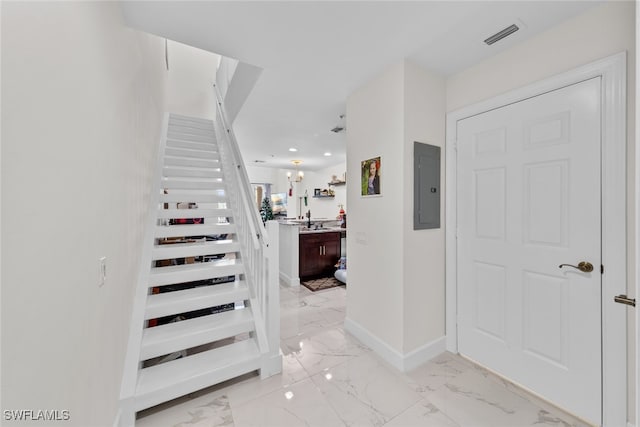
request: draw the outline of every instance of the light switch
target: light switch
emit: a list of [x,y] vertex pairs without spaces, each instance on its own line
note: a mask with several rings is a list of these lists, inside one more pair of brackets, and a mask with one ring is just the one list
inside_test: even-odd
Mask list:
[[98,286],[101,287],[105,285],[106,281],[107,273],[106,260],[106,256],[104,256],[99,259],[99,275]]

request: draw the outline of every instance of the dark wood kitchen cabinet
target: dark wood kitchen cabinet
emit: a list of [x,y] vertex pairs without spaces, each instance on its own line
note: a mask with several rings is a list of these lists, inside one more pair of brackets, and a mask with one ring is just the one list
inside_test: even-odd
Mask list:
[[299,235],[299,276],[302,278],[332,276],[336,269],[335,266],[339,259],[341,254],[341,232],[321,232],[319,233],[304,233]]

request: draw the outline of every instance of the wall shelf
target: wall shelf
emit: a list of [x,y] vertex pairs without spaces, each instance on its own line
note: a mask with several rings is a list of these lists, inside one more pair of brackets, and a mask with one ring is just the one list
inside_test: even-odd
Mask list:
[[334,195],[315,195],[311,197],[315,198],[333,198],[336,196]]
[[333,182],[328,182],[328,185],[338,186],[347,184],[346,183],[346,181],[331,181]]

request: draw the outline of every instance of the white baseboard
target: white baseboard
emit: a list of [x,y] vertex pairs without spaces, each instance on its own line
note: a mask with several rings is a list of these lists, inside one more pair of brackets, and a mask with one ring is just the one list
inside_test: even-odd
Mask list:
[[442,336],[408,353],[404,357],[404,370],[409,371],[416,368],[440,354],[446,351],[446,337]]
[[281,270],[279,273],[279,277],[283,282],[289,286],[293,287],[296,286],[300,286],[300,281],[299,277],[293,278],[285,273],[284,274]]
[[406,354],[401,354],[379,338],[372,334],[358,323],[347,317],[344,322],[344,326],[346,330],[363,343],[369,347],[380,357],[400,371],[405,372],[413,369],[428,361],[446,350],[446,339],[444,336],[430,342]]

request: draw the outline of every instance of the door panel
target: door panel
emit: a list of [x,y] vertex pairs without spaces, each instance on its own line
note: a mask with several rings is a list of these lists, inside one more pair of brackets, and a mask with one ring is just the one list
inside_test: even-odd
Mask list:
[[[600,78],[589,80],[459,121],[457,125],[458,165],[458,344],[461,353],[545,397],[577,415],[596,423],[601,423],[601,279],[599,269],[601,262],[600,129]],[[595,267],[592,273],[584,273],[570,267],[559,269],[559,265],[565,263],[576,265],[581,261],[591,262]]]

